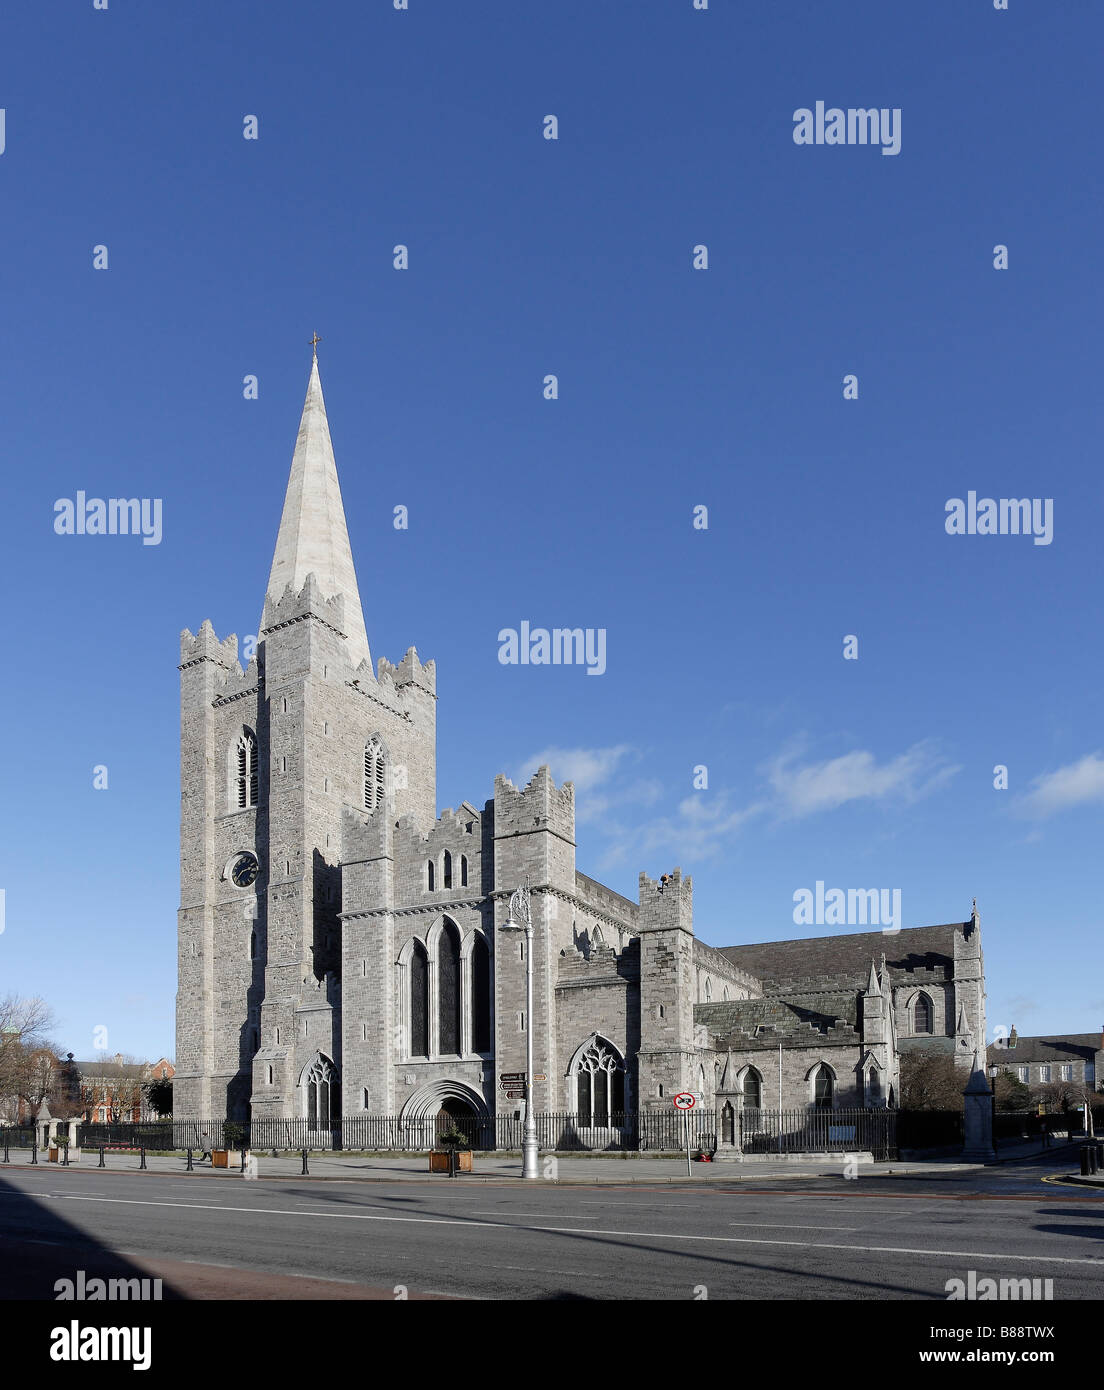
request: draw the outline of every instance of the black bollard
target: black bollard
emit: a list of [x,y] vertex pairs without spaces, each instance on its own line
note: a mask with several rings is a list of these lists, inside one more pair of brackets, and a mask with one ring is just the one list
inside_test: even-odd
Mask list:
[[37,1137],[31,1146],[31,1164],[35,1166],[38,1162],[37,1155]]
[[106,1168],[105,1157],[105,1147],[101,1145],[99,1149],[99,1159],[98,1168]]
[[244,1145],[241,1151],[241,1162],[240,1167],[243,1174],[246,1170],[246,1161],[247,1151]]
[[1080,1170],[1082,1176],[1087,1176],[1091,1174],[1089,1148],[1087,1145],[1082,1145],[1079,1150],[1080,1158]]
[[4,1145],[4,1154],[3,1163],[7,1164],[10,1162],[9,1153],[9,1144],[7,1138],[5,1138]]
[[63,1146],[64,1151],[63,1158],[63,1166],[69,1166],[69,1148],[67,1144]]
[[308,1168],[308,1153],[307,1149],[302,1149],[302,1175],[309,1175]]
[[455,1177],[457,1169],[457,1156],[455,1148],[450,1148],[448,1152],[449,1164],[449,1178]]
[[140,1161],[139,1170],[147,1170],[146,1155],[145,1147],[140,1147]]
[[1095,1146],[1090,1144],[1086,1146],[1088,1151],[1090,1173],[1095,1175],[1098,1171],[1098,1158]]
[[186,1171],[194,1171],[193,1162],[193,1151],[190,1147],[187,1151],[187,1158]]

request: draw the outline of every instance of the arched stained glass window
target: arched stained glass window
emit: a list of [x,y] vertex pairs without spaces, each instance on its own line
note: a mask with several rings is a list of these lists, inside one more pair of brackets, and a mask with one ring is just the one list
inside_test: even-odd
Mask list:
[[[625,1077],[624,1062],[617,1050],[603,1038],[595,1037],[579,1056],[573,1065],[578,1123],[581,1127],[620,1124],[625,1105]],[[616,1120],[610,1120],[613,1115],[619,1116]]]
[[831,1071],[822,1063],[816,1071],[814,1079],[814,1105],[819,1108],[831,1108],[834,1100],[834,1081]]
[[340,1116],[340,1101],[336,1073],[332,1063],[329,1059],[319,1054],[311,1065],[305,1077],[307,1119],[310,1127],[321,1128],[329,1126],[333,1120]]
[[460,1054],[460,1001],[461,989],[460,938],[458,930],[452,922],[446,919],[438,940],[437,961],[438,1008],[438,1050],[440,1054]]
[[471,954],[472,1034],[472,1049],[477,1052],[489,1052],[491,1048],[490,1009],[491,986],[490,953],[486,942],[481,934],[477,934]]
[[424,946],[419,942],[415,942],[409,966],[410,988],[410,1051],[412,1056],[429,1057],[429,976],[428,957]]

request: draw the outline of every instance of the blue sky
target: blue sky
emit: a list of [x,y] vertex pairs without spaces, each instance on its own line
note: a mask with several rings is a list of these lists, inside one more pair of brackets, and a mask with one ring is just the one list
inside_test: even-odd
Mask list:
[[[219,636],[256,632],[315,332],[372,652],[397,660],[409,644],[438,662],[439,807],[487,800],[497,770],[521,777],[543,760],[578,784],[578,866],[635,899],[638,870],[692,872],[697,933],[717,945],[826,932],[792,925],[794,892],[815,886],[900,888],[905,926],[965,919],[976,894],[982,916],[991,1027],[1089,1032],[1102,1024],[1100,871],[1104,762],[1100,701],[1100,189],[1098,63],[1104,19],[1090,0],[932,0],[913,6],[670,0],[518,6],[451,0],[206,3],[148,6],[71,2],[9,13],[0,65],[5,494],[0,526],[8,585],[0,883],[6,895],[0,988],[50,999],[58,1044],[86,1056],[101,1024],[111,1051],[172,1056],[178,863],[178,632],[210,618]],[[520,623],[606,629],[608,671],[499,664],[497,632]],[[54,502],[77,494],[163,499],[163,541],[54,534]],[[974,489],[980,496],[1053,499],[1053,539],[945,534],[945,503]],[[827,106],[901,109],[901,151],[794,144],[795,109]],[[391,526],[397,504],[411,508],[407,533]],[[409,246],[410,269],[392,268],[395,244]]]

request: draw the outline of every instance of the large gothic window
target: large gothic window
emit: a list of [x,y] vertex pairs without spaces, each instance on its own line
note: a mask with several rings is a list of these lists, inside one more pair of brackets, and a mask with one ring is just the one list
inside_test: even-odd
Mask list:
[[258,799],[258,763],[256,735],[247,728],[243,728],[236,741],[232,754],[232,804],[240,810],[256,806]]
[[762,1079],[760,1073],[754,1068],[749,1068],[743,1079],[744,1103],[745,1110],[760,1110],[762,1101]]
[[914,1021],[914,1034],[931,1034],[933,1030],[933,1008],[931,1000],[926,994],[921,993],[916,996],[913,1007]]
[[602,1038],[595,1036],[573,1063],[576,1102],[575,1107],[579,1126],[607,1126],[614,1122],[610,1116],[624,1112],[624,1062],[617,1050]]
[[461,992],[460,937],[457,927],[446,919],[438,940],[437,956],[438,1012],[438,1054],[451,1055],[460,1053],[460,1014]]
[[490,1006],[491,981],[489,948],[483,936],[477,932],[471,955],[472,1049],[476,1052],[487,1052],[491,1051]]
[[415,941],[409,967],[410,985],[410,1056],[429,1057],[429,975],[428,956],[422,943]]
[[373,736],[364,747],[364,807],[369,811],[373,811],[384,803],[386,783],[386,766],[384,750],[378,736]]
[[340,1102],[336,1074],[329,1059],[319,1054],[311,1065],[304,1079],[306,1091],[306,1109],[309,1128],[327,1128],[332,1121],[340,1118]]

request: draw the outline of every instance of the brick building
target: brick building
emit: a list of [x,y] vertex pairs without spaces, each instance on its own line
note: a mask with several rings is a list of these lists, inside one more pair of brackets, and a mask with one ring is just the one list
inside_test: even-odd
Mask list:
[[[181,888],[175,1113],[178,1118],[301,1117],[323,1128],[340,1115],[486,1114],[512,1109],[499,1078],[525,1070],[526,1029],[535,1027],[534,1100],[538,1111],[569,1111],[598,1126],[619,1110],[669,1105],[678,1090],[737,1098],[752,1108],[893,1104],[901,1049],[916,1046],[951,1051],[966,1071],[985,1034],[984,976],[978,916],[950,925],[716,949],[694,936],[690,879],[640,875],[637,901],[625,898],[576,869],[574,786],[556,786],[545,766],[523,788],[498,775],[492,799],[436,812],[436,668],[410,648],[400,663],[372,663],[316,360],[301,417],[256,647],[241,664],[235,635],[219,640],[208,622],[181,637]],[[525,948],[519,935],[501,933],[513,891],[528,880],[534,930],[534,1019],[525,1018]]]
[[74,1079],[71,1084],[78,1091],[84,1118],[91,1122],[135,1122],[156,1117],[146,1096],[145,1085],[154,1080],[172,1080],[174,1073],[173,1063],[162,1057],[154,1063],[124,1060],[123,1054],[86,1060],[73,1060],[70,1053],[68,1066]]

